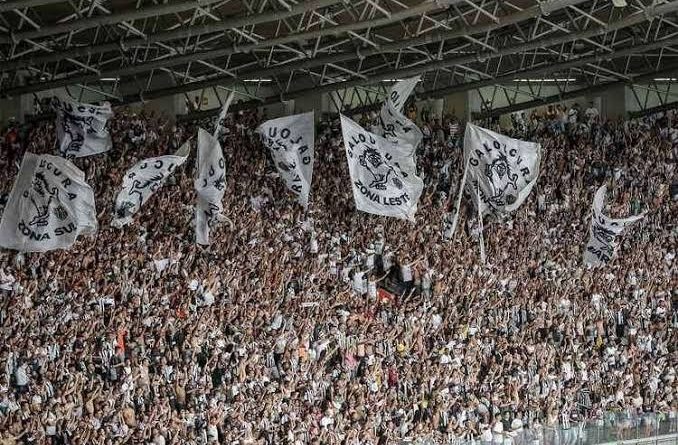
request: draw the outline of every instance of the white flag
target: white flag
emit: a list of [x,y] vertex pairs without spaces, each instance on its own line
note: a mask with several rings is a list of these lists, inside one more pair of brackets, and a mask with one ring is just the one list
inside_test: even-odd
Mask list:
[[0,223],[0,246],[25,252],[41,252],[58,249],[67,249],[73,245],[80,234],[89,235],[95,234],[98,229],[93,189],[85,182],[85,174],[65,158],[48,155],[37,155],[27,152],[23,159],[19,173],[11,192]]
[[194,186],[197,192],[196,217],[196,243],[203,245],[209,245],[209,230],[221,216],[223,209],[222,199],[225,191],[226,169],[223,153],[220,145],[217,139],[200,127],[198,134],[197,176],[194,182]]
[[635,216],[623,219],[613,219],[606,216],[603,213],[605,203],[606,187],[604,184],[597,191],[594,198],[592,209],[592,218],[590,228],[590,236],[584,254],[584,261],[587,265],[596,266],[602,265],[608,263],[613,257],[617,248],[616,238],[621,235],[625,228],[645,217],[645,213]]
[[[516,210],[525,200],[536,183],[538,178],[541,159],[541,148],[539,144],[517,140],[468,123],[466,129],[464,144],[464,160],[467,168],[465,185],[468,193],[473,197],[476,204],[483,215],[492,214],[499,216]],[[474,198],[479,195],[479,199]]]
[[260,125],[257,130],[262,139],[263,144],[271,150],[272,157],[278,172],[285,182],[287,186],[297,197],[300,204],[307,208],[312,180],[314,159],[314,112],[310,112],[267,121]]
[[109,103],[103,106],[97,106],[58,99],[54,97],[52,101],[52,105],[56,112],[57,116],[56,124],[60,155],[66,157],[83,157],[102,153],[112,149],[112,142],[110,134],[106,126],[108,119],[114,115]]
[[390,104],[395,111],[402,112],[404,105],[420,80],[421,76],[417,76],[412,78],[407,79],[397,82],[390,90],[386,103]]
[[111,225],[116,228],[120,228],[130,223],[133,216],[152,195],[162,187],[168,177],[180,166],[186,161],[190,148],[190,141],[188,141],[173,155],[168,155],[145,159],[139,162],[127,171],[123,180],[122,189],[116,196],[115,215]]
[[404,104],[419,81],[420,77],[417,77],[401,81],[394,85],[391,90],[380,111],[379,122],[375,130],[376,133],[393,143],[402,150],[402,154],[414,156],[417,148],[421,142],[423,134],[416,124],[406,117],[402,111]]
[[418,201],[423,189],[423,181],[416,176],[415,167],[412,157],[399,155],[403,151],[387,140],[366,130],[350,119],[342,115],[341,120],[344,143],[346,150],[355,201],[357,209],[368,213],[414,220]]
[[226,122],[226,116],[231,103],[234,97],[235,93],[231,92],[228,96],[223,106],[215,124],[215,127],[213,135],[216,138],[218,138]]
[[401,149],[403,155],[414,156],[417,148],[421,142],[423,134],[416,124],[409,119],[401,112],[396,110],[389,100],[381,107],[378,129],[378,133]]

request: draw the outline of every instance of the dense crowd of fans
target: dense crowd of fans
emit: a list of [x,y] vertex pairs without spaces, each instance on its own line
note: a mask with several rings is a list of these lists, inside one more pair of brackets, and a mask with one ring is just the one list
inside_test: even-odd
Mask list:
[[[677,145],[673,143],[678,117],[671,113],[633,121],[606,122],[583,113],[573,119],[517,115],[512,135],[542,142],[544,153],[541,176],[529,199],[509,221],[484,225],[488,265],[479,263],[477,226],[470,208],[461,213],[463,228],[451,237],[448,224],[461,175],[460,121],[422,122],[437,129],[418,152],[418,166],[426,185],[415,223],[355,212],[338,120],[324,123],[318,129],[310,210],[299,207],[278,177],[254,131],[260,119],[255,113],[235,113],[221,137],[229,174],[224,204],[227,221],[212,233],[213,245],[197,247],[193,240],[193,164],[187,162],[122,231],[109,226],[124,171],[141,158],[170,153],[196,134],[196,125],[174,125],[163,117],[120,109],[110,123],[115,148],[106,154],[75,160],[96,192],[100,228],[96,237],[81,239],[72,250],[35,254],[0,251],[0,365],[0,444],[297,444],[390,444],[406,438],[428,437],[439,444],[460,438],[499,442],[528,427],[537,437],[543,428],[599,417],[608,411],[674,413],[678,407],[676,369],[678,365],[676,243],[678,212],[675,196]],[[591,270],[582,265],[582,250],[587,240],[592,196],[603,180],[609,183],[610,214],[619,217],[649,211],[625,236],[618,257],[607,267]],[[13,184],[23,152],[54,153],[54,124],[44,122],[5,134],[0,153],[0,208]]]

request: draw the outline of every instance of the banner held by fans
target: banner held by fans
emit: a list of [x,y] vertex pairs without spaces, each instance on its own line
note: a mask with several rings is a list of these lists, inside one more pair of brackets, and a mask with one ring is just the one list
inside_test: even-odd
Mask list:
[[55,96],[52,100],[52,106],[56,112],[57,118],[56,125],[60,155],[64,157],[83,157],[102,153],[112,149],[112,139],[106,126],[108,121],[114,114],[108,102],[103,106],[84,104],[60,99]]
[[24,252],[43,252],[58,249],[68,249],[73,245],[79,235],[94,235],[98,228],[93,190],[85,181],[85,174],[69,161],[61,157],[49,155],[38,155],[27,152],[24,157],[19,171],[0,222],[0,246]]
[[592,208],[592,216],[589,240],[584,252],[584,260],[585,264],[596,267],[610,262],[614,256],[618,247],[617,238],[621,236],[625,228],[645,217],[646,213],[622,219],[615,219],[607,217],[603,213],[605,204],[606,186],[602,185],[597,191],[594,197]]
[[163,186],[168,177],[180,166],[186,161],[190,148],[190,141],[188,141],[173,155],[168,155],[145,159],[139,162],[126,172],[123,182],[122,189],[117,195],[115,207],[115,215],[111,225],[116,228],[120,228],[132,222],[133,216],[152,195]]
[[200,127],[198,133],[197,176],[194,182],[194,186],[197,192],[196,217],[196,243],[203,245],[209,245],[209,229],[214,227],[221,216],[223,209],[222,199],[225,191],[226,167],[222,149],[217,139]]
[[403,150],[402,155],[413,156],[416,150],[423,138],[423,134],[416,124],[394,108],[388,100],[381,109],[379,120],[379,134]]
[[419,81],[421,77],[416,77],[397,82],[392,88],[379,113],[379,120],[373,131],[391,142],[401,149],[401,155],[414,156],[416,150],[423,138],[423,134],[416,124],[409,119],[403,114],[402,109],[405,103]]
[[473,200],[476,205],[480,206],[480,210],[483,215],[491,214],[499,218],[517,209],[525,200],[538,180],[541,158],[541,146],[537,143],[517,140],[468,123],[464,141],[464,161],[468,169],[465,185],[469,196],[475,196],[477,186],[479,198]]
[[414,161],[410,156],[400,156],[401,150],[389,141],[364,129],[348,117],[341,115],[342,130],[352,184],[354,197],[357,209],[372,214],[395,217],[413,220],[417,209],[417,204],[423,188],[423,181],[416,176]]
[[310,190],[312,181],[314,158],[314,112],[300,114],[271,120],[261,124],[257,131],[261,138],[264,145],[269,148],[277,170],[289,189],[296,195],[299,202],[304,208],[308,206]]
[[404,106],[407,100],[414,90],[422,77],[417,75],[416,77],[405,79],[397,82],[390,90],[386,103],[391,105],[395,111],[402,112]]

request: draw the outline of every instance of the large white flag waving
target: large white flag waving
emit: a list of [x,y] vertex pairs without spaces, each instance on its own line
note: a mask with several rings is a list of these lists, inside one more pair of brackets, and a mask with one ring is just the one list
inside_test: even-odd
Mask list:
[[217,138],[219,137],[222,130],[225,126],[226,122],[226,116],[231,103],[234,97],[235,92],[230,92],[219,114],[215,123],[215,128],[213,134],[214,137]]
[[342,130],[352,184],[354,197],[357,209],[368,213],[414,220],[418,201],[423,189],[423,181],[416,176],[415,167],[412,157],[399,155],[403,151],[389,141],[364,129],[352,120],[342,115],[341,120]]
[[376,133],[385,138],[399,147],[404,155],[413,155],[423,138],[423,134],[416,124],[409,119],[403,114],[402,109],[407,99],[416,86],[421,77],[416,77],[401,81],[394,85],[391,90],[380,111],[379,122],[376,129]]
[[605,204],[606,186],[602,185],[597,191],[594,198],[592,209],[592,218],[590,228],[590,236],[584,254],[584,261],[587,265],[596,266],[602,265],[608,263],[613,257],[616,251],[618,244],[616,240],[622,233],[626,227],[645,217],[645,213],[635,216],[623,219],[615,219],[607,217],[603,213]]
[[386,103],[391,105],[395,111],[402,112],[404,105],[420,80],[420,76],[415,76],[417,77],[410,78],[397,82],[390,90]]
[[54,97],[51,102],[57,116],[56,124],[60,155],[66,157],[83,157],[106,152],[112,148],[112,142],[110,134],[106,126],[108,120],[113,114],[110,104],[102,106],[97,106],[64,100]]
[[514,211],[523,203],[536,183],[538,178],[541,159],[541,146],[537,143],[517,140],[469,123],[466,128],[464,143],[464,161],[467,168],[465,186],[482,215],[491,214],[498,216]]
[[200,127],[198,133],[197,176],[194,182],[194,186],[197,192],[196,217],[196,243],[203,245],[209,245],[209,230],[216,222],[221,215],[223,208],[222,199],[225,191],[226,167],[222,149],[217,139]]
[[130,223],[134,215],[153,194],[162,187],[168,177],[180,166],[186,161],[190,148],[190,141],[188,141],[173,155],[168,155],[145,159],[139,162],[127,171],[123,180],[122,189],[118,194],[116,198],[114,219],[111,224],[113,227],[120,228]]
[[85,174],[65,158],[55,156],[26,153],[23,159],[19,173],[11,192],[0,223],[0,246],[26,252],[42,252],[57,249],[67,249],[73,245],[79,234],[92,235],[98,230],[93,190],[85,181]]
[[313,172],[314,154],[314,113],[310,112],[266,121],[256,129],[262,140],[263,144],[271,150],[272,157],[278,172],[285,182],[287,186],[297,197],[300,204],[307,208],[308,204]]

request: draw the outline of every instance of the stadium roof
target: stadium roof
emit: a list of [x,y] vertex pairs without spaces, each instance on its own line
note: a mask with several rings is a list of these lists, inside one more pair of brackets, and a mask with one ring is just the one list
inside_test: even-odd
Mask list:
[[[675,80],[678,64],[678,0],[627,0],[626,6],[617,7],[609,0],[171,0],[165,3],[123,0],[98,1],[84,0],[0,0],[0,96],[7,97],[78,85],[120,104],[211,88],[226,89],[236,86],[257,104],[268,104],[311,94],[344,90],[352,86],[363,92],[366,107],[381,96],[392,80],[423,74],[419,97],[435,97],[495,85],[495,94],[504,94],[518,110],[523,105],[511,100],[513,85],[523,83],[537,103],[642,80],[652,86]],[[544,84],[557,86],[558,94],[548,96],[541,92]]]

